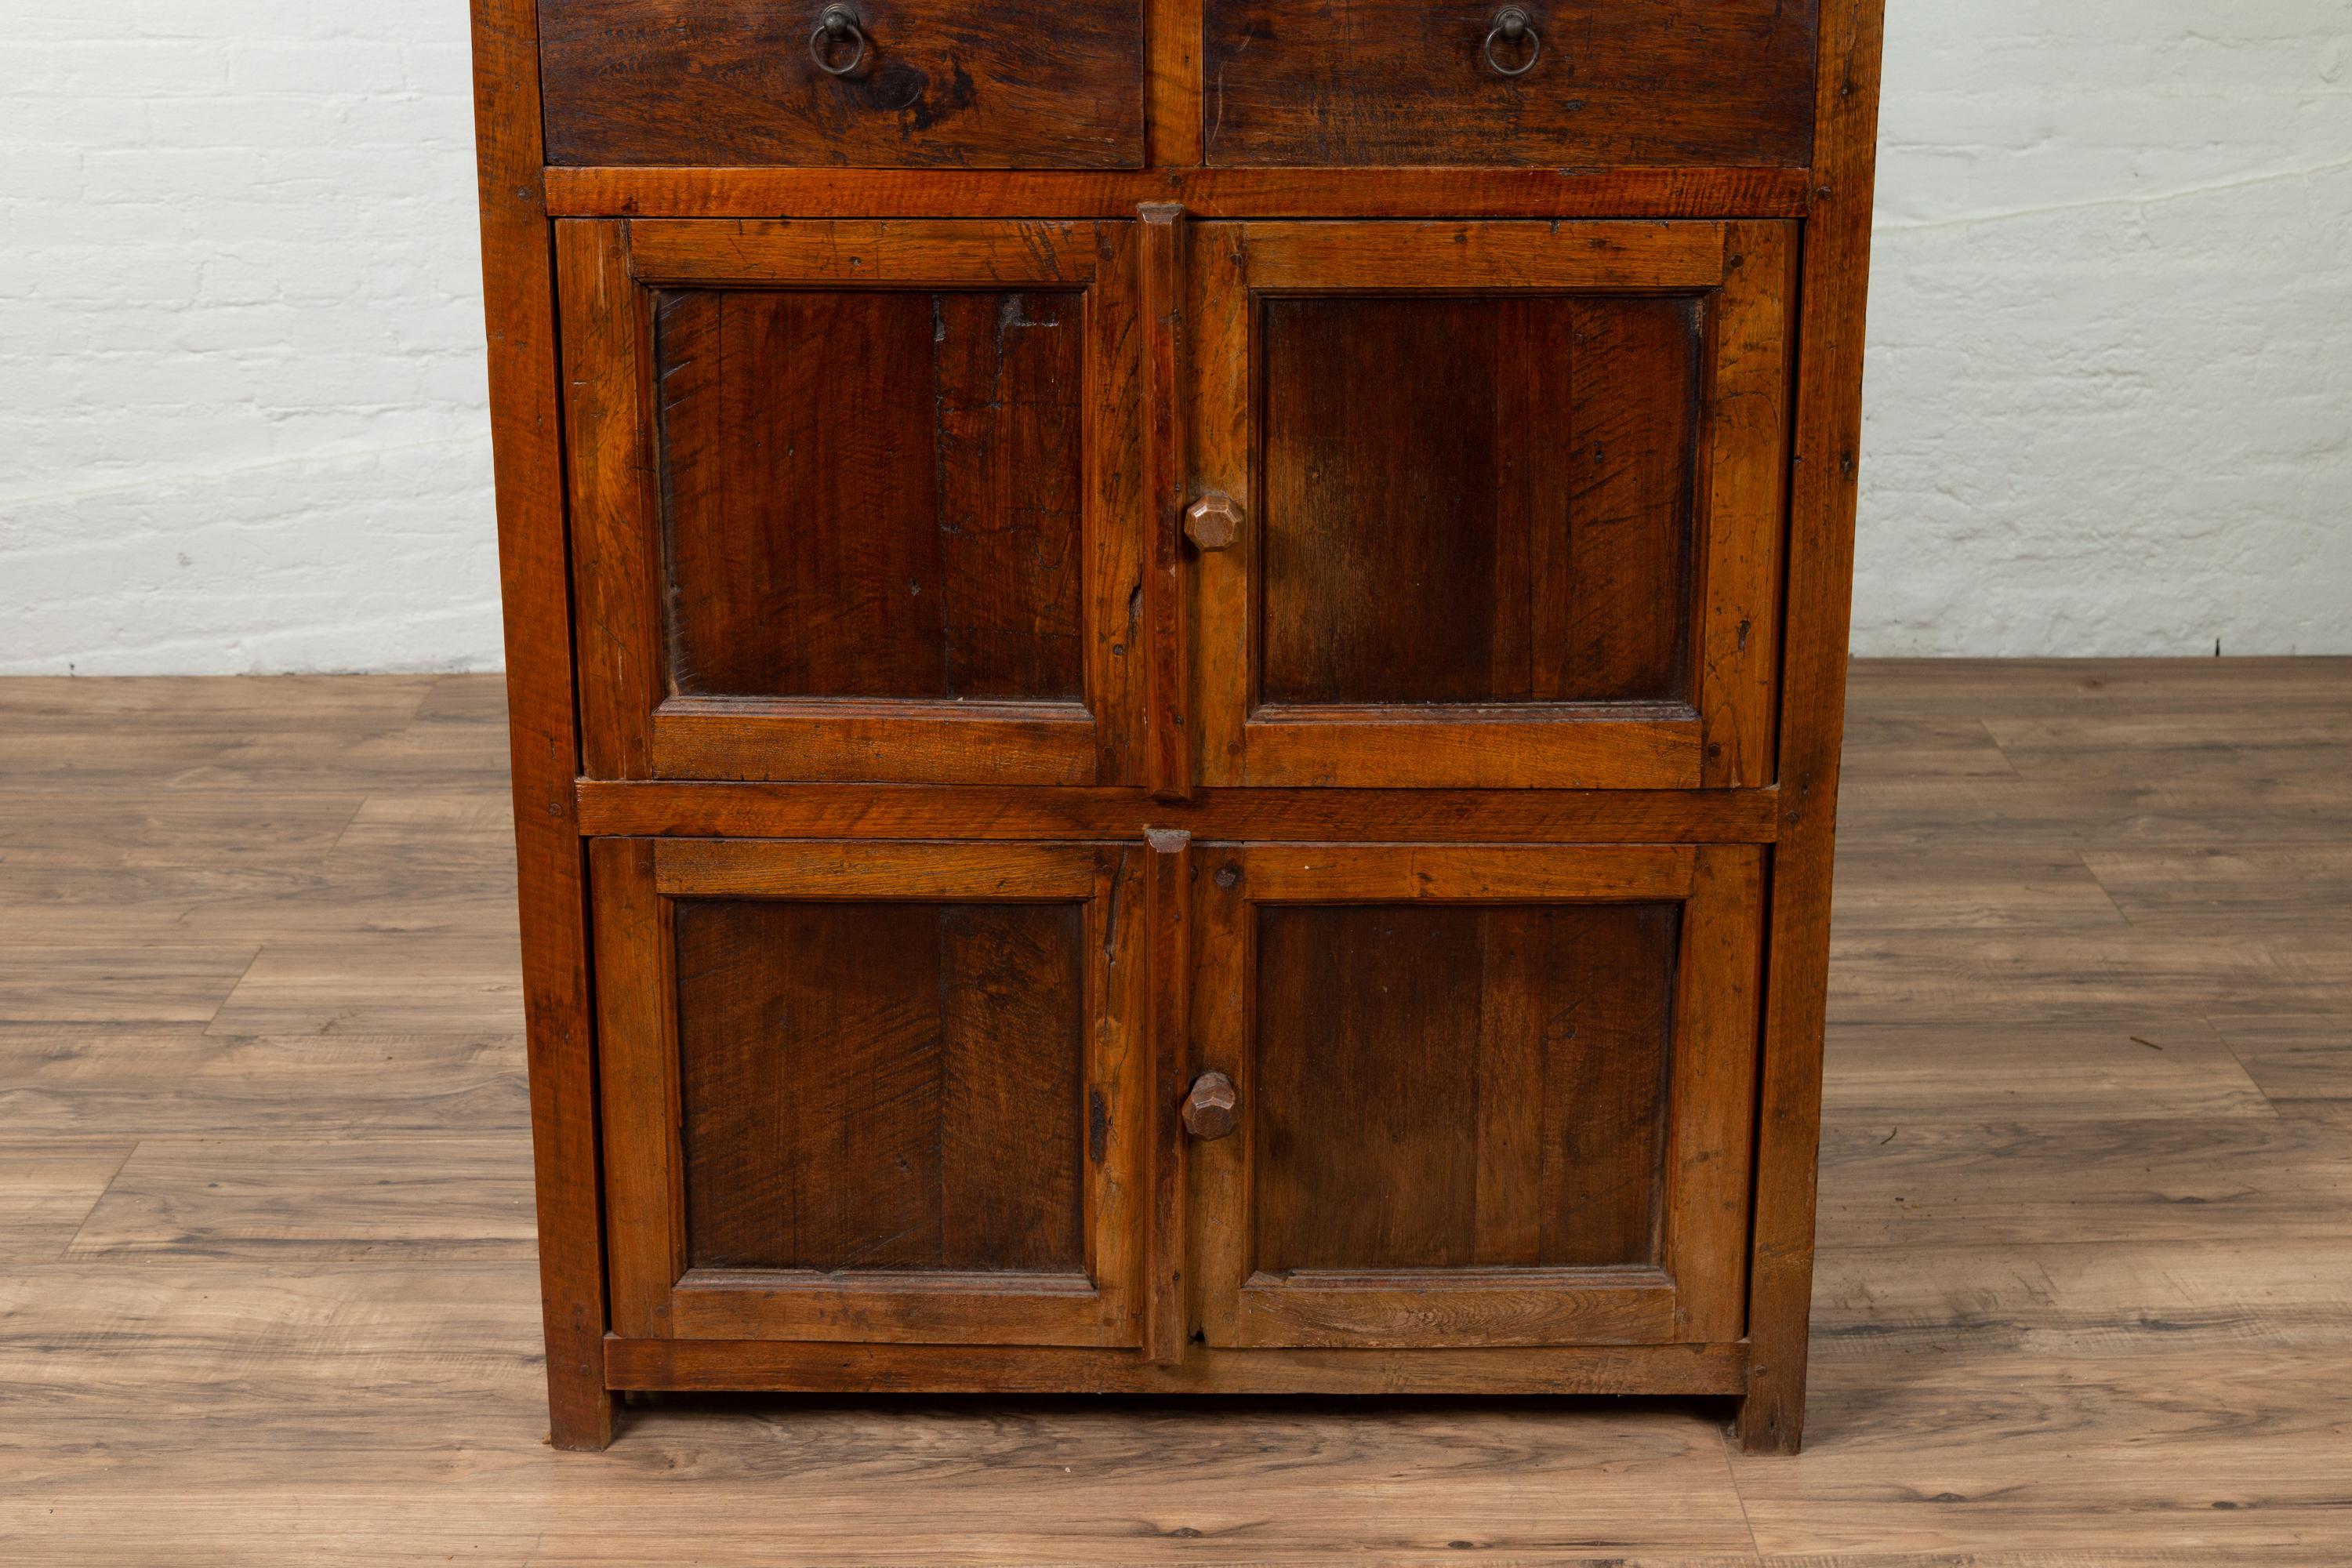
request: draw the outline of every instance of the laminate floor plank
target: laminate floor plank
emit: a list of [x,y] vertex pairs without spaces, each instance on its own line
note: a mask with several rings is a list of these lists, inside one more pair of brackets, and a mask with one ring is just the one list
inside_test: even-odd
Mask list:
[[520,1034],[216,1036],[194,1028],[111,1031],[0,1026],[0,1124],[9,1134],[47,1138],[256,1136],[304,1137],[352,1133],[513,1132],[529,1129],[524,1038]]
[[512,1135],[471,1137],[413,1134],[398,1137],[348,1136],[335,1139],[162,1139],[142,1142],[115,1176],[67,1248],[71,1258],[163,1254],[315,1259],[535,1258],[536,1239],[528,1142]]
[[2352,1007],[2342,1013],[2223,1013],[2208,1020],[2263,1091],[2283,1112],[2325,1105],[2352,1105]]
[[1840,1247],[1825,1252],[1818,1275],[1813,1325],[1813,1355],[1867,1360],[1900,1350],[2031,1354],[2049,1359],[2126,1354],[2158,1342],[2169,1352],[2210,1343],[2220,1349],[2336,1347],[2352,1355],[2352,1248],[2321,1245],[2288,1228],[2212,1241],[2157,1237],[2110,1242],[1989,1240],[1910,1247]]
[[2340,896],[2352,871],[2352,660],[1857,664],[1842,820],[1808,1452],[1795,1460],[1732,1454],[1711,1408],[1666,1403],[647,1400],[603,1456],[546,1447],[500,683],[497,677],[0,682],[0,1562],[189,1568],[354,1563],[872,1564],[1454,1563],[1692,1568],[2341,1568],[2352,1542],[2352,947]]
[[23,1136],[26,1130],[11,1120],[0,1119],[0,1267],[60,1257],[132,1151],[133,1144],[118,1141],[36,1140]]
[[1832,937],[1829,1016],[1834,1023],[2021,1023],[2091,1020],[2156,1011],[2188,1017],[2253,1004],[2291,984],[2288,969],[2269,942],[2235,933],[2032,932],[1945,930],[1840,930]]
[[2225,1348],[2202,1342],[2182,1351],[2142,1343],[2106,1355],[1969,1352],[1908,1346],[1869,1358],[1831,1357],[1815,1362],[1807,1421],[1813,1451],[1788,1461],[1736,1454],[1732,1461],[1760,1550],[1769,1561],[1806,1553],[1962,1553],[1981,1548],[2236,1553],[2347,1549],[2347,1476],[2352,1476],[2352,1359],[2341,1346],[2285,1350],[2263,1343]]
[[2143,1119],[2209,1121],[2276,1114],[2249,1066],[2201,1016],[2150,1010],[2095,1016],[2079,1022],[2002,1021],[1995,1027],[1973,1022],[1837,1024],[1828,1032],[1823,1115],[1836,1125],[1860,1130],[1934,1124],[1979,1126],[1990,1121],[2053,1123]]
[[2269,933],[2326,932],[2352,949],[2352,843],[2285,845],[2216,845],[2188,848],[2093,848],[2081,851],[2082,862],[2132,926],[2154,930],[2229,930]]
[[82,1025],[100,1027],[209,1023],[257,959],[256,947],[153,942],[131,945],[68,945],[12,942],[0,970],[0,1025]]
[[2131,923],[2079,852],[2068,847],[1996,843],[1950,847],[1930,858],[1907,848],[1883,850],[1865,846],[1839,855],[1833,898],[1841,930],[1853,932],[1927,930],[2090,931],[2122,930]]
[[523,1027],[519,944],[510,933],[493,940],[473,932],[383,932],[362,930],[334,941],[296,938],[267,944],[211,1019],[210,1031],[221,1035],[516,1031]]
[[2341,1236],[2342,1205],[2352,1190],[2352,1140],[2273,1116],[2206,1121],[2149,1119],[2097,1122],[1927,1123],[1891,1129],[1839,1122],[1824,1127],[1819,1225],[1822,1248],[2004,1242],[2158,1240],[2218,1241],[2254,1229],[2322,1246]]

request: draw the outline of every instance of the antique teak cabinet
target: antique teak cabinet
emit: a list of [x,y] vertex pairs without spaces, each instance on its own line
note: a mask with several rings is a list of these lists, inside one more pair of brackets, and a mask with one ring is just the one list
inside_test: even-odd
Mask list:
[[1869,0],[474,0],[478,134],[548,1363],[555,1441],[602,1446],[622,1392],[648,1390],[1610,1393],[1725,1396],[1751,1448],[1800,1443],[1881,15]]

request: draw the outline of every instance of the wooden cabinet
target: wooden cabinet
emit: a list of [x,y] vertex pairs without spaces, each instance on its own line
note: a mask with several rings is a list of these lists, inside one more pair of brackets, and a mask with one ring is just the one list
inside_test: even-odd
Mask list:
[[1731,1398],[1751,1447],[1799,1443],[1879,24],[1877,0],[1403,5],[1386,0],[1162,0],[983,6],[950,0],[474,0],[483,197],[551,1412],[560,1446],[600,1446],[623,1390],[1652,1393]]

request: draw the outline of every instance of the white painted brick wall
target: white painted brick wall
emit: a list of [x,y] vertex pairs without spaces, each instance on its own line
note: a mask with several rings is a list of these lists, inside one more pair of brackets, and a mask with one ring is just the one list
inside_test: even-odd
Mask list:
[[0,0],[0,673],[127,673],[497,668],[501,658],[486,413],[466,0]]
[[[499,661],[463,0],[0,0],[0,673],[488,668]],[[2352,0],[1891,0],[1855,640],[1863,653],[2086,654],[2352,651]]]
[[1890,0],[1873,289],[1853,647],[1861,653],[2017,655],[2352,652],[2352,0]]

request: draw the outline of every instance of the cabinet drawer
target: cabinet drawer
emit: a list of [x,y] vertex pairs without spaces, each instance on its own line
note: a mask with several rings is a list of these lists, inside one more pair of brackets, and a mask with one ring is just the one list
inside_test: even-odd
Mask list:
[[[1799,167],[1811,160],[1817,0],[1207,0],[1203,60],[1208,162],[1213,164],[1467,165],[1706,164]],[[1506,12],[1521,13],[1526,29],[1517,38],[1504,36]]]
[[852,26],[835,37],[824,26],[837,0],[541,0],[542,94],[548,160],[556,164],[816,164],[868,167],[1136,167],[1143,161],[1143,29],[1138,0],[844,0]]

